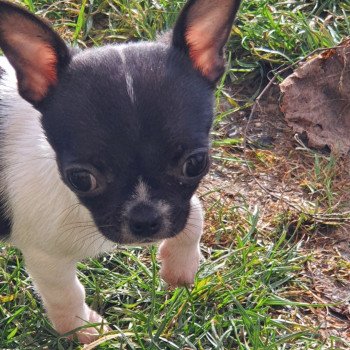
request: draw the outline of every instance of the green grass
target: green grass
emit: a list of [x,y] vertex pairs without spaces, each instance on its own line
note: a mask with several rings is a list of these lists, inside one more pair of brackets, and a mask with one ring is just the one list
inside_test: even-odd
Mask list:
[[[245,225],[232,232],[232,246],[228,248],[213,248],[209,258],[202,266],[192,290],[180,288],[169,292],[154,273],[158,268],[155,258],[155,249],[143,250],[139,249],[123,250],[98,259],[79,264],[80,277],[87,290],[87,301],[97,310],[103,311],[118,337],[101,345],[99,349],[181,349],[186,346],[195,349],[281,349],[288,344],[294,344],[294,349],[306,349],[310,346],[321,346],[322,342],[315,332],[299,324],[287,314],[283,318],[278,312],[283,309],[298,313],[298,309],[308,305],[287,299],[281,295],[293,284],[293,288],[306,288],[292,283],[293,276],[298,273],[305,257],[298,255],[297,246],[290,246],[286,238],[286,231],[283,227],[275,232],[279,237],[274,243],[267,246],[259,242],[256,228],[258,212],[251,213],[243,208],[215,208],[223,218],[219,229],[228,230],[227,225],[237,214],[245,218]],[[0,262],[0,273],[3,278],[0,287],[2,301],[0,305],[1,325],[1,348],[24,349],[37,349],[46,346],[50,349],[68,349],[77,346],[57,336],[46,319],[42,317],[43,309],[34,294],[17,251],[13,249],[4,250]]]
[[[235,201],[226,202],[222,197],[209,200],[210,194],[203,194],[203,200],[207,202],[207,233],[210,237],[202,247],[206,260],[202,265],[193,288],[169,290],[159,278],[155,249],[123,249],[110,255],[80,263],[79,276],[86,289],[88,303],[103,314],[112,327],[112,338],[99,345],[97,349],[240,349],[345,349],[350,346],[345,341],[331,336],[326,339],[320,337],[318,328],[302,320],[306,311],[324,307],[317,304],[309,305],[301,297],[310,287],[301,276],[301,268],[310,257],[299,252],[298,235],[307,221],[302,215],[298,217],[282,210],[276,214],[269,227],[261,228],[258,224],[262,217],[256,207],[248,204],[243,194]],[[218,149],[215,158],[228,168],[243,163],[243,158],[229,153],[220,153],[220,147],[230,148],[242,145],[242,139],[222,138],[220,127],[233,112],[247,108],[266,83],[266,75],[273,69],[293,63],[317,48],[336,45],[350,32],[350,0],[300,1],[251,0],[244,1],[228,47],[228,69],[217,90],[218,111],[214,133],[216,137],[214,144]],[[156,33],[170,27],[184,2],[167,0],[151,1],[98,0],[92,1],[44,1],[22,0],[23,4],[33,11],[52,20],[56,29],[73,45],[88,46],[111,42],[155,38]],[[58,336],[44,316],[44,311],[27,275],[19,252],[12,248],[0,246],[0,349],[82,349],[80,345]],[[317,205],[334,205],[334,158],[323,160],[314,154],[314,163],[309,180],[304,185],[309,192],[316,197]],[[238,97],[231,89],[239,83],[249,87],[250,94]]]

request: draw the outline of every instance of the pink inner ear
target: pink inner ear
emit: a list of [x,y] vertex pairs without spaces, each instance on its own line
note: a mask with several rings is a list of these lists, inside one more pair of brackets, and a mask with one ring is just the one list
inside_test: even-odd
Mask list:
[[53,49],[47,45],[42,45],[38,50],[36,54],[36,58],[39,66],[40,66],[38,74],[43,75],[47,81],[50,85],[53,85],[57,83],[57,56]]
[[202,72],[202,74],[211,80],[214,80],[217,70],[218,66],[222,65],[222,60],[218,53],[219,48],[214,38],[208,38],[206,32],[206,28],[196,26],[198,27],[190,27],[186,35],[186,40],[188,44],[189,48],[189,54],[194,66]]
[[221,56],[221,50],[227,38],[230,28],[226,28],[232,5],[232,1],[213,1],[206,0],[194,5],[194,9],[189,15],[186,21],[190,24],[187,29],[185,37],[189,50],[189,54],[194,66],[202,72],[202,74],[211,80],[216,80],[221,71],[224,66],[224,62]]
[[47,93],[49,88],[57,83],[57,63],[58,59],[54,49],[47,44],[39,37],[35,38],[31,37],[29,38],[23,33],[13,33],[11,36],[12,43],[16,45],[18,52],[20,49],[20,60],[21,62],[18,66],[19,70],[21,73],[21,78],[22,90],[26,90],[30,94],[33,101],[40,101]]
[[33,98],[38,101],[45,97],[48,91],[49,87],[56,85],[57,81],[57,72],[56,67],[57,61],[57,57],[54,51],[48,46],[41,45],[38,49],[33,56],[33,60],[36,60],[37,66],[33,67],[32,65],[26,65],[27,72],[26,77],[26,84],[29,89],[33,92]]

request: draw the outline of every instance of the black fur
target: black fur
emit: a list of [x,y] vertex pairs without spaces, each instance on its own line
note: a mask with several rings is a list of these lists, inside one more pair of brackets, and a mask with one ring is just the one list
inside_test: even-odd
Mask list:
[[[106,237],[116,242],[127,243],[139,241],[139,237],[123,237],[128,222],[127,207],[135,195],[135,190],[141,181],[146,185],[150,201],[156,206],[167,202],[168,209],[163,222],[167,221],[166,229],[145,240],[157,240],[174,236],[185,227],[190,209],[190,200],[209,167],[207,167],[197,176],[192,177],[184,176],[184,164],[187,158],[195,152],[209,152],[209,133],[213,118],[213,91],[215,83],[223,69],[222,48],[230,31],[240,1],[218,1],[221,11],[215,12],[216,7],[208,0],[189,0],[176,23],[169,45],[163,41],[151,43],[140,43],[117,46],[112,45],[74,53],[67,48],[59,37],[38,18],[6,2],[0,2],[3,20],[0,19],[0,44],[16,70],[22,97],[33,103],[42,115],[42,125],[48,140],[56,153],[57,163],[63,181],[71,188],[68,172],[73,168],[89,170],[102,185],[99,191],[88,195],[77,192],[80,202],[89,209],[97,226]],[[216,25],[209,38],[209,44],[204,39],[203,57],[192,58],[189,54],[185,36],[193,21],[197,26],[202,15],[210,32],[210,19],[207,15],[208,11],[214,13],[214,20],[226,19]],[[30,46],[22,54],[20,45],[8,40],[16,29],[7,19],[7,15],[16,18],[17,13],[23,17],[23,24],[18,34],[24,44],[28,43],[23,39],[33,40],[40,53],[57,55],[54,65],[49,62],[47,67],[35,66],[35,62],[31,62]],[[33,72],[39,72],[39,82],[45,79],[38,94],[30,77]],[[206,68],[212,61],[214,74],[207,75],[199,64],[204,56]],[[212,46],[210,58],[206,58],[205,51],[207,44]],[[197,15],[197,5],[205,9],[204,14]],[[46,73],[58,78],[45,81]],[[213,43],[212,38],[218,32],[218,42]],[[201,40],[200,35],[195,34],[193,41]],[[32,32],[23,31],[32,27]]]
[[12,224],[11,219],[9,219],[5,213],[5,211],[3,208],[3,202],[1,199],[0,206],[0,240],[5,240],[9,238],[11,231]]
[[[52,94],[42,102],[39,108],[43,115],[42,122],[49,141],[56,152],[59,166],[65,181],[64,170],[70,164],[89,164],[98,170],[105,178],[110,178],[107,188],[102,194],[92,197],[80,197],[81,201],[89,208],[94,217],[96,223],[107,237],[115,241],[121,241],[118,232],[123,222],[124,203],[131,199],[134,190],[140,178],[151,188],[152,200],[163,200],[170,201],[172,208],[172,226],[167,235],[175,235],[185,226],[189,208],[189,201],[202,176],[193,180],[185,180],[181,174],[185,156],[199,148],[209,149],[208,135],[212,121],[213,100],[211,86],[193,68],[187,56],[173,48],[162,44],[139,43],[126,46],[121,51],[116,47],[110,46],[79,53],[73,58],[69,68],[60,76],[60,83]],[[133,84],[134,103],[128,94],[126,77],[129,73],[132,78]],[[113,229],[105,229],[105,225],[111,225]]]

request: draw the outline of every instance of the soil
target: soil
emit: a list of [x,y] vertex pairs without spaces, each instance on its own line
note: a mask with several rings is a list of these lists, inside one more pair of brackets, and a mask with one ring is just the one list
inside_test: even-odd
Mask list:
[[[303,308],[303,323],[318,328],[321,335],[327,341],[332,335],[350,342],[350,237],[349,233],[350,215],[350,161],[348,157],[337,158],[334,167],[327,167],[332,156],[323,150],[313,150],[308,147],[307,141],[303,135],[295,135],[286,123],[279,106],[280,94],[278,86],[272,86],[262,100],[254,116],[249,120],[250,110],[236,112],[228,117],[215,131],[224,137],[243,138],[246,130],[247,147],[233,146],[214,148],[213,155],[238,161],[230,161],[214,160],[212,170],[203,183],[200,192],[205,198],[204,202],[207,209],[218,200],[226,206],[248,205],[251,211],[257,206],[260,212],[258,227],[261,235],[266,239],[272,239],[277,217],[281,215],[287,215],[292,228],[294,221],[296,226],[301,215],[308,217],[302,226],[293,229],[295,241],[301,243],[299,253],[309,257],[298,277],[306,287],[302,290],[291,287],[289,298],[296,301],[318,304],[328,304],[328,307]],[[204,243],[209,246],[217,245],[227,246],[232,244],[232,236],[221,235],[219,239],[211,228],[217,218],[211,217],[210,210],[207,215],[207,225]],[[324,177],[315,175],[315,157],[320,160],[319,168]],[[327,189],[327,178],[331,178],[331,195]],[[326,199],[331,196],[331,205]]]

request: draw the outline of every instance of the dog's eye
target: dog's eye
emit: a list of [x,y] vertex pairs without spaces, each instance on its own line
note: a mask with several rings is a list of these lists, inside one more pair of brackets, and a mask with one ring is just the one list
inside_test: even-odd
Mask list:
[[192,178],[196,177],[200,175],[207,170],[208,166],[208,156],[207,152],[202,151],[191,155],[187,158],[183,165],[183,175],[187,177]]
[[79,193],[85,194],[93,192],[98,188],[98,184],[96,179],[94,175],[89,172],[88,170],[80,169],[69,169],[67,172],[67,181],[68,179],[70,185],[74,191],[81,192]]

